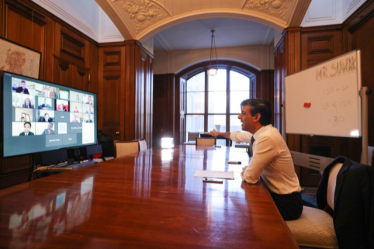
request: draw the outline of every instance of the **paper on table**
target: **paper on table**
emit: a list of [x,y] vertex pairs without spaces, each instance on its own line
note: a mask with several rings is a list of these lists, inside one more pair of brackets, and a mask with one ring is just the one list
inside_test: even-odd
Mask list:
[[234,180],[234,172],[232,171],[228,172],[220,171],[211,171],[197,170],[195,173],[194,177],[211,178],[228,179]]

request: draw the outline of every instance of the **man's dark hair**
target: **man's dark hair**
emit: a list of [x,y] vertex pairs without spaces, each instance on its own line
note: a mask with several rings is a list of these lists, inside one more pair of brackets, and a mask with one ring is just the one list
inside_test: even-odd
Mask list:
[[44,116],[46,115],[50,115],[47,113],[45,113]]
[[31,128],[31,123],[30,122],[25,122],[24,125],[25,127],[26,123],[27,125],[28,123]]
[[27,83],[23,80],[19,83],[23,84],[21,83],[25,83],[25,84]]
[[257,113],[261,114],[260,120],[259,121],[261,125],[265,126],[271,124],[272,112],[270,104],[268,101],[261,99],[247,99],[241,102],[241,107],[246,106],[250,106],[250,114],[254,117]]

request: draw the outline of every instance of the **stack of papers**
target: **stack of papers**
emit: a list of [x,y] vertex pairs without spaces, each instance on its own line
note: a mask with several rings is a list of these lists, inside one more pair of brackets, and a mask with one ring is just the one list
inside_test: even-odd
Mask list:
[[229,179],[234,180],[234,172],[232,171],[228,172],[220,171],[211,171],[197,170],[195,173],[194,177],[209,178],[225,179]]

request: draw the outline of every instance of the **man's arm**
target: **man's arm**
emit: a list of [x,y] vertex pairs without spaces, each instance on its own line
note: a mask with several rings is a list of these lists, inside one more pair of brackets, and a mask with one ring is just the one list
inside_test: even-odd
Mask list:
[[236,131],[229,133],[231,132],[223,132],[211,131],[209,134],[215,137],[224,137],[230,139],[235,142],[238,143],[250,143],[250,139],[251,141],[252,134],[248,132],[240,132]]
[[210,132],[209,133],[209,134],[215,137],[225,137],[229,139],[230,139],[230,134],[232,133],[228,132],[224,132],[212,131]]
[[275,159],[278,155],[278,151],[277,147],[275,143],[271,137],[262,137],[256,144],[255,152],[248,166],[243,171],[241,175],[243,180],[249,183],[253,184],[257,183],[262,173],[265,166]]

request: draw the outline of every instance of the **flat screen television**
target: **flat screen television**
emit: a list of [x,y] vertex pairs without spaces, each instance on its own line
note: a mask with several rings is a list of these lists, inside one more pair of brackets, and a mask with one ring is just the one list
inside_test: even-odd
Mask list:
[[3,72],[3,87],[2,91],[3,103],[3,156],[5,157],[35,153],[64,148],[91,145],[97,143],[97,94],[76,89],[7,72]]

